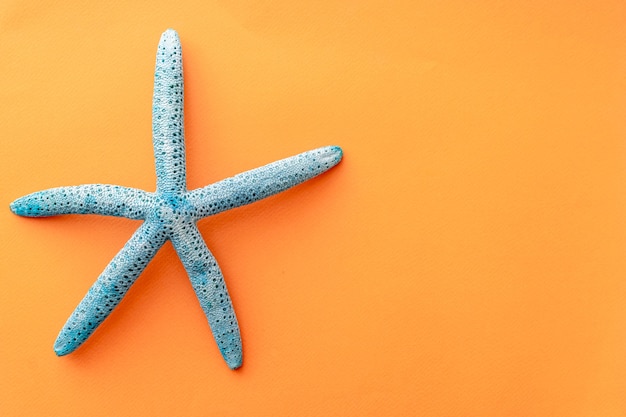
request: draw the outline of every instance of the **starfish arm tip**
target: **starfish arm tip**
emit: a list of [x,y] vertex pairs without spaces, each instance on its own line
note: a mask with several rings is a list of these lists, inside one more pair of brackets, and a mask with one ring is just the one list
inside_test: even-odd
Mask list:
[[161,41],[169,41],[174,40],[178,41],[179,37],[177,31],[171,28],[167,28],[162,34],[161,37]]
[[336,164],[340,162],[342,160],[343,156],[343,151],[341,147],[339,146],[333,145],[327,147],[328,153],[329,153],[328,158],[330,158]]
[[9,206],[11,212],[17,215],[19,215],[19,211],[20,209],[19,205],[18,200],[14,200],[16,201],[11,202]]
[[21,216],[32,217],[36,217],[38,213],[42,210],[41,206],[28,198],[28,195],[23,197],[19,198],[14,201],[10,203],[10,208],[11,212],[17,215]]
[[72,352],[78,347],[73,344],[64,339],[60,334],[54,345],[54,351],[57,356],[64,356]]
[[227,364],[228,366],[231,370],[235,370],[241,367],[242,365],[242,357],[240,354],[238,357],[230,358],[227,360]]

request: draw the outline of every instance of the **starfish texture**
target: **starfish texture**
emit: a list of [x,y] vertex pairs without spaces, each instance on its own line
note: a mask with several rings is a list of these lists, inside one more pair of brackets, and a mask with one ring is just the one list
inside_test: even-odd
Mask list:
[[285,190],[316,176],[336,165],[342,159],[342,149],[336,146],[327,146],[299,154],[234,176],[204,187],[189,191],[186,186],[185,150],[183,120],[183,80],[181,48],[178,34],[172,29],[163,32],[158,46],[153,99],[153,140],[157,178],[156,193],[114,185],[94,184],[54,188],[30,194],[16,200],[9,206],[16,215],[31,217],[40,217],[65,214],[99,214],[143,220],[142,224],[116,256],[110,262],[67,321],[56,341],[54,349],[59,356],[73,352],[89,337],[119,303],[134,282],[163,244],[170,239],[188,275],[222,355],[230,368],[235,369],[242,365],[242,344],[237,319],[220,269],[214,257],[207,247],[196,225],[197,220],[223,211],[251,203]]

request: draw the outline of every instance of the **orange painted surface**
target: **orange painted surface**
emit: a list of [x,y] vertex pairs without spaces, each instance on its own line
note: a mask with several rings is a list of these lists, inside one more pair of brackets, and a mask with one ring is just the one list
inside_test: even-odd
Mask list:
[[[626,415],[626,12],[622,1],[328,1],[152,1],[148,2],[6,1],[0,3],[0,416],[481,416],[610,417]],[[152,73],[159,34],[170,26],[180,33],[184,53],[189,186],[194,188],[298,152],[329,144],[343,146],[344,162],[319,178],[273,198],[201,221],[200,229],[223,269],[241,325],[245,366],[233,373],[222,360],[180,262],[167,243],[117,309],[80,350],[58,359],[51,348],[59,330],[97,276],[139,225],[136,221],[90,216],[26,219],[11,215],[8,202],[24,194],[54,186],[102,182],[153,190],[155,178],[151,142]]]

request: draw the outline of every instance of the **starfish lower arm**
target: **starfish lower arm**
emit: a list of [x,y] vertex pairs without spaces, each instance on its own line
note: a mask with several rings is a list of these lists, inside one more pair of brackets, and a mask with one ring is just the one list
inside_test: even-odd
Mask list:
[[242,362],[242,354],[240,332],[231,300],[225,284],[223,276],[215,258],[209,250],[195,225],[189,225],[173,234],[171,238],[172,243],[188,274],[189,278],[210,326],[221,353],[230,368],[238,368]]
[[72,352],[81,345],[104,320],[119,303],[131,286],[166,240],[167,236],[160,225],[153,222],[144,222],[120,251],[107,266],[69,318],[59,334],[54,346],[57,355],[64,355]]

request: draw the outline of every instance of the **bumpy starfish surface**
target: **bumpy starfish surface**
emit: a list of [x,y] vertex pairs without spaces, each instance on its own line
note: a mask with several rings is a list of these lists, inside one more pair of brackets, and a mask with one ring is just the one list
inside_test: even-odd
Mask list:
[[242,348],[239,327],[221,271],[198,230],[196,222],[205,217],[233,208],[248,204],[280,192],[318,175],[336,165],[342,158],[342,149],[335,146],[323,147],[296,155],[237,175],[199,189],[187,191],[183,121],[183,80],[181,48],[178,34],[173,30],[167,30],[162,35],[158,46],[153,99],[153,143],[156,162],[157,184],[155,192],[113,185],[94,184],[54,188],[27,195],[11,203],[10,208],[17,216],[40,217],[64,214],[98,214],[144,220],[141,226],[107,266],[67,321],[56,341],[54,349],[59,356],[73,352],[89,337],[119,303],[136,279],[163,244],[169,239],[182,262],[208,321],[221,353],[230,369],[235,369],[242,365]]

